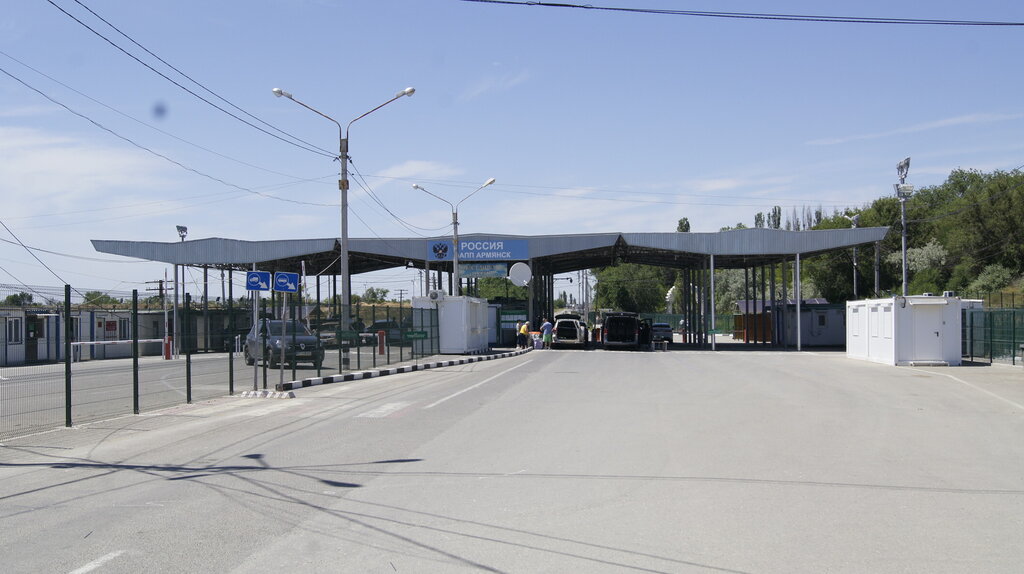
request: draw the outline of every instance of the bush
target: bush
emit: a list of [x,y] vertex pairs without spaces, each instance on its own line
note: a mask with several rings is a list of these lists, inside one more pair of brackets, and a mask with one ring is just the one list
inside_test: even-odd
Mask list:
[[987,293],[1001,290],[1009,286],[1014,279],[1012,272],[998,263],[985,267],[979,275],[969,286],[969,291],[980,293]]

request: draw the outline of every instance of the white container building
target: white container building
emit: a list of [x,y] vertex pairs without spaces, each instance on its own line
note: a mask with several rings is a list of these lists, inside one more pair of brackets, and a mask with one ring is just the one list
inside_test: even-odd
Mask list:
[[900,366],[941,365],[956,366],[961,364],[961,300],[956,297],[919,295],[847,302],[846,333],[847,357]]
[[489,310],[487,300],[464,296],[449,296],[440,291],[431,291],[428,297],[412,297],[412,308],[417,309],[431,309],[436,307],[438,314],[439,352],[443,354],[473,354],[486,352],[489,347]]

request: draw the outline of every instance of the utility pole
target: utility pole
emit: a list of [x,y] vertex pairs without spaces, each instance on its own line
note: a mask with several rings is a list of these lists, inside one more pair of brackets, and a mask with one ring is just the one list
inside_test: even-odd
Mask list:
[[404,289],[397,289],[398,295],[398,300],[400,304],[404,299],[404,293],[407,291]]

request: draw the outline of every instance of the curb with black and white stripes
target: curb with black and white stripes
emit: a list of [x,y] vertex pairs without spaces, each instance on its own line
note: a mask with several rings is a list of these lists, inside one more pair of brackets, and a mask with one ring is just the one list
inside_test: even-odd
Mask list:
[[308,378],[276,385],[274,391],[247,391],[239,395],[244,398],[295,398],[294,389],[310,387],[318,385],[367,379],[395,374],[412,372],[437,368],[461,365],[516,356],[529,352],[532,349],[523,349],[501,353],[475,356],[449,360],[403,366],[386,369]]

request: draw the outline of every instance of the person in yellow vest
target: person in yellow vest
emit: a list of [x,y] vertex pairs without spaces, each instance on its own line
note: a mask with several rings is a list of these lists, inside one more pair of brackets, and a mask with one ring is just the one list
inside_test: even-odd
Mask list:
[[518,348],[523,349],[527,348],[528,343],[529,339],[529,321],[525,321],[521,326],[519,331],[518,340]]

